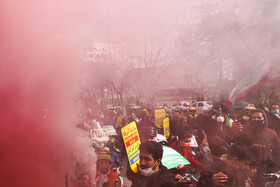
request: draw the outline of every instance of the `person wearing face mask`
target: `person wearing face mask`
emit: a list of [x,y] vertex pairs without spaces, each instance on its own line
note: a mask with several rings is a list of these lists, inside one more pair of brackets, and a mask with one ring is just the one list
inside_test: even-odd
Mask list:
[[177,151],[179,153],[184,157],[190,162],[190,165],[183,166],[185,165],[180,164],[174,169],[172,169],[171,173],[175,173],[175,178],[177,179],[181,179],[184,177],[181,175],[185,174],[189,167],[194,167],[200,169],[206,166],[199,162],[194,159],[190,148],[190,143],[192,138],[192,134],[188,131],[184,130],[179,133],[178,140],[171,145],[170,147]]
[[236,141],[242,141],[247,144],[248,144],[260,163],[260,168],[258,169],[264,170],[268,170],[268,171],[274,168],[274,167],[278,167],[280,166],[279,161],[280,145],[280,141],[278,136],[276,132],[272,129],[268,128],[268,120],[265,112],[261,109],[257,109],[252,112],[252,113],[250,117],[248,126],[245,127],[236,139]]
[[140,162],[138,165],[138,172],[128,178],[128,179],[132,181],[132,186],[130,187],[175,187],[176,185],[171,174],[168,171],[166,167],[162,165],[161,161],[163,153],[163,149],[161,145],[161,144],[158,143],[153,141],[146,141],[141,144],[139,148],[140,152]]
[[268,120],[268,127],[276,131],[276,132],[279,138],[280,136],[280,122],[279,109],[279,105],[277,104],[272,104],[270,108],[270,111],[266,111],[267,116]]
[[210,125],[206,128],[205,127],[206,136],[207,134],[207,139],[211,153],[215,156],[219,157],[226,153],[226,147],[229,145],[230,141],[230,133],[231,129],[225,124],[225,118],[224,114],[220,111],[219,110],[216,114],[216,121]]
[[277,104],[273,104],[271,107],[271,112],[279,117],[279,112],[280,114],[279,109],[279,105]]
[[243,128],[241,132],[237,135],[233,135],[235,142],[242,142],[247,144],[251,152],[255,155],[257,160],[260,164],[257,168],[257,172],[253,178],[256,179],[260,179],[258,183],[263,185],[256,185],[263,187],[265,182],[263,175],[264,172],[271,172],[280,167],[280,163],[279,159],[280,153],[280,141],[278,136],[276,132],[272,129],[268,128],[268,121],[266,113],[261,109],[257,109],[252,112],[248,124],[248,125]]

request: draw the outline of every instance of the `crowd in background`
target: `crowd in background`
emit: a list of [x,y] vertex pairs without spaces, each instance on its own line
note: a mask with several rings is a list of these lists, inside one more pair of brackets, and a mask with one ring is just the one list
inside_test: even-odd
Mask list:
[[[155,124],[155,108],[150,104],[140,109],[115,110],[111,109],[94,113],[92,112],[88,113],[85,122],[78,126],[86,130],[94,128],[102,128],[103,125],[113,125],[117,133],[116,138],[120,144],[123,144],[121,132],[121,128],[135,120],[140,136],[141,143],[140,150],[140,164],[138,173],[133,173],[127,165],[127,178],[132,181],[132,186],[176,186],[176,181],[182,179],[185,173],[196,171],[201,176],[196,186],[217,186],[221,185],[232,186],[265,186],[264,172],[274,172],[279,170],[279,159],[280,143],[279,138],[280,128],[279,105],[275,103],[268,107],[261,104],[259,106],[249,105],[240,110],[225,109],[224,105],[214,105],[212,109],[201,114],[197,114],[196,108],[191,106],[187,112],[177,110],[173,111],[165,105],[166,115],[169,119],[170,134],[167,140],[164,144],[174,149],[187,159],[191,165],[178,165],[175,169],[167,170],[161,163],[162,153],[155,140],[158,133],[163,134],[163,129],[158,128]],[[125,149],[122,145],[123,154],[118,158],[112,154],[110,158],[104,158],[110,161],[110,165],[114,165],[122,159],[126,159]],[[198,148],[193,148],[189,146],[192,136],[194,136],[198,144]],[[116,121],[119,116],[123,116],[122,123],[116,126]],[[112,153],[112,145],[109,141],[107,145]],[[150,155],[153,162],[149,163],[147,160]],[[194,156],[193,151],[201,153]],[[101,175],[97,175],[100,182]],[[148,144],[143,142],[154,142]],[[99,166],[102,159],[98,161]],[[149,172],[144,172],[149,168]]]

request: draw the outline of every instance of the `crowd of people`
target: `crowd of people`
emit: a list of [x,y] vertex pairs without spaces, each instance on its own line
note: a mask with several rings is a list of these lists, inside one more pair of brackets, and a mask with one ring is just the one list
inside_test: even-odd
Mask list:
[[[115,126],[118,136],[119,142],[123,143],[121,132],[121,128],[130,122],[135,121],[140,135],[141,144],[139,148],[140,152],[140,161],[138,165],[138,172],[134,173],[128,164],[126,167],[126,176],[132,183],[132,187],[145,187],[152,186],[159,187],[178,186],[180,180],[183,179],[184,174],[195,171],[199,173],[199,179],[196,185],[199,187],[224,186],[245,186],[260,187],[265,186],[265,179],[263,174],[266,172],[274,172],[280,169],[280,163],[279,159],[280,145],[279,137],[280,129],[279,104],[274,104],[269,108],[261,105],[257,108],[254,106],[250,105],[241,110],[227,110],[221,105],[217,105],[211,110],[207,111],[202,114],[196,114],[196,107],[190,107],[188,112],[174,111],[166,110],[166,114],[169,118],[170,134],[164,146],[169,146],[175,150],[188,160],[190,164],[186,165],[180,164],[175,168],[169,170],[161,163],[163,152],[162,145],[156,141],[157,133],[162,132],[155,124],[154,110],[150,104],[139,112],[127,110],[127,119],[124,118],[121,125]],[[110,169],[112,163],[110,152],[103,152],[99,153],[97,164],[97,172],[96,179],[94,184],[99,187],[103,186],[114,187],[119,179],[117,175],[112,173]],[[195,137],[199,146],[196,148],[190,147],[191,137]],[[114,125],[119,114],[111,111],[111,119]],[[194,156],[194,152],[201,150],[203,148],[207,148],[208,152],[203,151],[205,154]],[[122,154],[122,159],[127,159],[126,154]]]

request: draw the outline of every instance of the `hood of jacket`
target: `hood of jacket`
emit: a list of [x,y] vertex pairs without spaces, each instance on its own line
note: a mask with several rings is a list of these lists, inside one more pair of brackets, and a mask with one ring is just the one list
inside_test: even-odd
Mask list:
[[264,118],[264,125],[262,129],[262,130],[266,128],[268,128],[268,119],[266,113],[261,109],[255,109],[257,110],[253,110],[250,117],[249,122],[250,127],[251,129],[255,129],[256,128],[252,123],[252,115],[255,113],[262,113],[262,114]]

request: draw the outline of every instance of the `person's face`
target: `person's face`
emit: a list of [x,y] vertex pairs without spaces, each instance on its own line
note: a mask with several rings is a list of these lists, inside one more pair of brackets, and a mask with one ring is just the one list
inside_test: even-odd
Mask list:
[[272,108],[270,109],[275,110],[279,110],[279,106],[277,105],[272,105]]
[[212,120],[216,120],[216,114],[212,114]]
[[179,112],[175,112],[173,116],[174,118],[175,116],[178,120],[179,116]]
[[99,160],[98,163],[98,170],[103,174],[109,173],[108,172],[110,169],[111,164],[110,163],[108,160]]
[[240,114],[239,116],[236,112],[233,116],[233,120],[240,121],[241,119],[240,118]]
[[217,113],[216,118],[220,116],[224,117],[224,115],[222,114],[218,114]]
[[251,166],[253,167],[250,167],[248,176],[249,175],[251,177],[253,177],[257,172],[257,167],[256,166]]
[[179,142],[179,144],[180,148],[189,149],[190,147],[191,138],[185,138],[184,140]]
[[[157,162],[152,156],[152,154],[148,154],[145,150],[141,150],[140,153],[140,165],[141,169],[144,169],[149,168],[154,166],[154,167],[158,167],[160,162],[159,159]],[[156,165],[155,163],[156,161]],[[156,168],[152,168],[154,169]]]
[[144,121],[152,121],[152,119],[151,115],[145,115],[144,119],[146,120]]
[[100,131],[98,131],[98,136],[101,137],[102,136],[102,132]]
[[250,165],[251,161],[238,161],[238,170],[242,172],[243,172],[243,173],[248,175],[251,171],[250,169]]
[[253,119],[251,120],[264,120],[263,114],[259,112],[254,112],[256,113],[253,113],[251,118]]
[[148,135],[143,135],[142,134],[141,139],[142,142],[147,141],[155,141],[155,137]]

